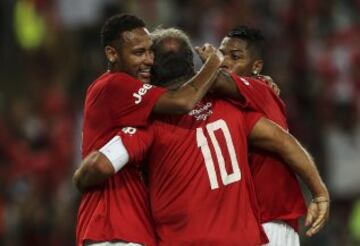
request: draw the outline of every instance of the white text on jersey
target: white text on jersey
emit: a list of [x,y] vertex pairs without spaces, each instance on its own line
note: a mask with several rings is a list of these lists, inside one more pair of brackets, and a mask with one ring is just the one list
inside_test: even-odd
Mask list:
[[122,128],[122,130],[125,134],[132,135],[136,133],[137,129],[133,127],[124,127],[126,128]]
[[212,108],[212,104],[213,103],[209,102],[208,103],[204,105],[198,106],[194,109],[188,113],[191,116],[195,117],[196,120],[205,120],[214,112],[210,109]]
[[147,92],[148,90],[152,88],[152,85],[148,84],[144,84],[138,91],[138,92],[133,94],[133,95],[135,99],[135,104],[139,104],[142,100],[142,96],[144,96]]

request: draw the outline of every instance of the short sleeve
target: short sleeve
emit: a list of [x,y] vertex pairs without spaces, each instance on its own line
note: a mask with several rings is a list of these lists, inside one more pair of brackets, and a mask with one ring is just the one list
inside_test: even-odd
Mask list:
[[163,88],[157,87],[149,84],[145,84],[138,80],[124,73],[115,73],[109,80],[104,93],[103,97],[106,102],[104,105],[109,105],[110,113],[115,125],[126,126],[130,125],[135,127],[140,126],[145,126],[152,111],[152,110],[158,99],[166,90]]
[[271,110],[272,100],[273,102],[273,97],[271,89],[263,82],[259,80],[252,78],[246,77],[242,77],[232,73],[231,75],[236,84],[240,94],[246,99],[246,104],[240,106],[248,110],[253,110],[265,113]]
[[238,89],[247,98],[248,102],[247,106],[245,108],[246,110],[255,111],[262,113],[266,118],[270,119],[285,128],[287,128],[285,104],[273,91],[264,81],[257,79],[250,78],[246,77],[238,77],[236,81]]
[[152,144],[154,136],[153,128],[151,126],[144,128],[125,127],[116,135],[120,136],[129,156],[129,162],[136,163],[138,164],[142,162],[146,156],[146,155]]
[[249,136],[252,130],[255,125],[264,115],[260,113],[252,111],[248,111],[244,113],[245,123],[245,125],[246,135]]

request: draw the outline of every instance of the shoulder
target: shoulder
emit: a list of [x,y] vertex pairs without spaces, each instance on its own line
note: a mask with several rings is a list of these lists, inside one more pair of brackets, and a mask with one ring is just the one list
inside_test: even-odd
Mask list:
[[118,73],[109,73],[109,74],[103,82],[103,84],[111,88],[128,87],[132,85],[142,85],[142,82],[141,82],[135,78],[125,73],[121,73],[117,72]]
[[87,89],[86,94],[86,100],[93,100],[100,96],[103,92],[106,84],[106,82],[108,79],[108,72],[104,73],[92,82]]
[[106,72],[95,80],[89,87],[90,88],[101,88],[109,86],[119,87],[123,87],[128,85],[131,84],[137,84],[142,85],[143,83],[137,79],[125,73],[119,72],[113,72],[115,73],[110,72]]
[[125,95],[131,95],[144,85],[143,84],[143,83],[135,78],[125,73],[118,73],[120,72],[113,73],[107,72],[102,76],[100,77],[93,83],[92,90],[97,91],[103,91],[104,95],[111,96],[117,96],[117,97]]
[[244,82],[242,83],[247,83],[250,87],[254,87],[256,89],[260,90],[264,92],[270,92],[271,90],[271,88],[263,81],[255,78],[249,77],[240,77],[240,80]]
[[279,96],[277,96],[270,86],[267,85],[265,81],[262,80],[249,77],[239,77],[239,79],[244,82],[242,83],[247,83],[247,87],[250,92],[251,90],[251,95],[258,97],[259,100],[262,100],[270,102],[274,101],[281,100]]
[[231,75],[240,92],[244,94],[246,96],[258,96],[262,94],[266,94],[270,92],[268,91],[271,90],[264,82],[254,78],[250,77],[245,77],[239,76],[233,73]]
[[125,81],[128,80],[134,81],[133,80],[139,81],[137,79],[133,77],[126,73],[120,72],[116,72],[112,73],[109,73],[108,79],[110,80],[108,81],[125,80]]
[[135,92],[144,84],[127,74],[123,73],[114,73],[106,72],[95,80],[87,89],[87,99],[92,101],[96,100],[97,102],[100,98],[106,101],[112,100],[116,97],[121,97],[125,96],[127,97],[131,96]]

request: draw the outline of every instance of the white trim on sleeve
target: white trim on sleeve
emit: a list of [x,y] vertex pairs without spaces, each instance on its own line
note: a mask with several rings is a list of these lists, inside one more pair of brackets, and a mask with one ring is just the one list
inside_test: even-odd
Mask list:
[[124,165],[128,163],[129,159],[129,155],[127,150],[124,145],[120,137],[118,135],[114,137],[98,151],[102,153],[108,158],[112,165],[116,173],[117,172],[124,166]]

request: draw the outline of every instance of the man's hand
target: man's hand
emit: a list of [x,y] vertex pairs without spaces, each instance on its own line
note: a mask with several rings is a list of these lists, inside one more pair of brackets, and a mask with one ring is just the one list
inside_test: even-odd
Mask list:
[[329,217],[330,209],[330,200],[328,196],[318,196],[312,200],[308,208],[305,221],[305,226],[312,226],[307,230],[306,235],[310,237],[317,233],[325,224],[327,221]]
[[223,55],[219,51],[209,44],[205,44],[199,51],[203,59],[205,59],[205,62],[201,69],[198,71],[196,75],[186,82],[181,87],[174,91],[169,90],[162,95],[160,97],[153,108],[152,112],[156,113],[175,114],[183,114],[187,113],[194,108],[197,103],[202,99],[214,83],[218,73],[218,70],[221,66],[224,59]]
[[222,63],[224,59],[224,57],[222,53],[212,45],[208,43],[205,43],[201,48],[197,46],[196,45],[195,50],[198,54],[201,60],[204,62],[212,55],[217,56],[220,61],[220,63]]
[[255,75],[257,76],[253,76],[257,79],[259,79],[263,81],[272,89],[274,93],[278,96],[280,95],[280,88],[278,86],[273,80],[270,76],[264,75]]

